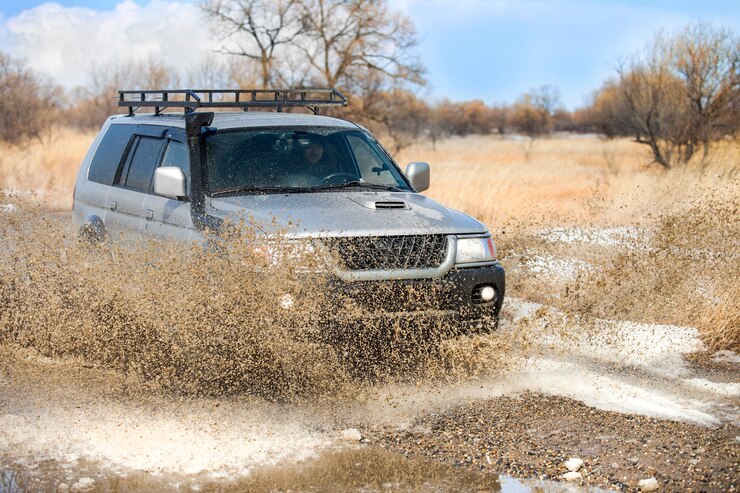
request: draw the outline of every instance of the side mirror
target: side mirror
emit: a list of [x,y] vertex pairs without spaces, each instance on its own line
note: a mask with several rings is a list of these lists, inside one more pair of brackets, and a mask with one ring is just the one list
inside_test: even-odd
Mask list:
[[178,200],[185,198],[187,194],[186,189],[186,178],[181,168],[174,166],[167,166],[156,168],[154,176],[154,194]]
[[430,185],[430,168],[429,164],[422,162],[410,162],[407,167],[405,173],[412,186],[417,192],[422,192],[428,189]]

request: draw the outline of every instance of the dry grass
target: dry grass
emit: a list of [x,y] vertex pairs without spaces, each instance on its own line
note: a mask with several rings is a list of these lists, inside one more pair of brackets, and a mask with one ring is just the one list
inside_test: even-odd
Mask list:
[[[740,327],[736,273],[740,271],[740,213],[740,184],[737,179],[740,165],[740,148],[736,142],[720,143],[705,163],[698,162],[666,173],[651,165],[648,149],[626,139],[609,141],[593,138],[558,138],[537,140],[530,150],[524,142],[493,137],[473,137],[441,141],[434,149],[425,142],[408,149],[399,156],[399,162],[426,161],[432,165],[432,186],[427,195],[485,221],[495,236],[508,273],[508,292],[516,296],[554,305],[579,315],[698,326],[709,349],[740,349]],[[634,227],[650,245],[648,249],[630,249],[617,244],[606,248],[584,240],[568,244],[543,241],[541,230],[554,227],[586,228],[593,231],[606,227]],[[542,256],[583,262],[593,268],[572,280],[534,274],[521,266],[523,262]]]
[[432,187],[427,195],[455,208],[484,215],[492,224],[503,224],[510,220],[540,216],[542,222],[569,220],[579,222],[591,220],[591,211],[584,207],[594,195],[606,195],[613,174],[602,156],[602,149],[608,145],[612,154],[610,158],[620,172],[633,173],[646,156],[642,148],[626,141],[604,143],[597,139],[552,139],[536,141],[528,157],[524,142],[479,136],[460,139],[451,139],[439,143],[434,151],[426,144],[407,149],[400,157],[400,162],[425,161],[432,165]]
[[[495,235],[509,276],[509,294],[559,306],[587,315],[699,326],[709,348],[738,348],[740,337],[736,272],[740,271],[738,222],[740,149],[737,142],[720,143],[709,160],[665,173],[651,165],[648,148],[625,139],[609,141],[587,136],[540,139],[533,143],[491,136],[476,136],[439,141],[435,148],[428,142],[420,142],[397,155],[398,162],[425,161],[432,165],[432,186],[426,195],[483,220]],[[39,190],[48,204],[55,208],[69,208],[76,172],[95,134],[59,129],[49,138],[20,147],[0,146],[0,188]],[[599,247],[583,243],[570,245],[548,243],[539,235],[543,227],[587,227],[636,226],[659,248],[650,252]],[[524,258],[539,254],[583,260],[597,269],[568,282],[532,275],[520,266]],[[695,258],[689,253],[696,248],[711,252],[709,257]]]
[[660,208],[674,201],[677,196],[691,196],[707,184],[724,183],[737,176],[740,165],[740,150],[736,144],[727,143],[720,146],[704,172],[697,166],[665,173],[650,164],[650,152],[646,147],[626,139],[604,140],[590,136],[536,140],[528,156],[527,142],[488,136],[475,136],[441,141],[434,150],[426,141],[404,150],[398,157],[398,162],[425,161],[432,165],[432,186],[427,195],[447,205],[483,218],[492,226],[507,224],[512,221],[532,221],[541,227],[555,224],[606,225],[640,221],[649,212],[655,213]]
[[726,296],[719,303],[710,305],[699,314],[699,328],[703,335],[704,342],[708,348],[716,350],[727,349],[740,353],[740,286],[736,283],[727,289]]
[[78,169],[87,151],[95,136],[94,132],[83,133],[69,129],[58,129],[47,133],[43,139],[28,142],[21,146],[0,143],[0,189],[16,189],[32,191],[43,197],[47,204],[56,209],[70,209],[72,204],[72,192]]

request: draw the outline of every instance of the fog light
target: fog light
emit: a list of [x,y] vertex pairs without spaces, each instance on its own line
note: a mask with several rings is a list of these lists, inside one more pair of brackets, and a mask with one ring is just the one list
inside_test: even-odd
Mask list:
[[495,297],[495,291],[493,287],[491,286],[485,286],[481,289],[480,293],[480,297],[483,302],[488,302],[492,301]]

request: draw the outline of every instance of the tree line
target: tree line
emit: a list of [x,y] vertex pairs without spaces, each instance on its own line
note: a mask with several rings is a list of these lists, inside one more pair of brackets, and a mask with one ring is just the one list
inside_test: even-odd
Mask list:
[[156,89],[177,87],[216,88],[333,87],[349,96],[349,108],[327,111],[330,115],[357,121],[382,136],[395,152],[418,140],[477,134],[521,134],[533,139],[555,132],[592,132],[611,137],[628,136],[650,148],[655,162],[666,169],[687,162],[698,154],[704,160],[717,140],[736,137],[740,123],[740,38],[733,30],[705,24],[694,24],[672,35],[660,33],[646,49],[619,63],[612,78],[593,93],[590,103],[572,112],[563,108],[558,88],[548,85],[531,89],[509,104],[488,105],[480,100],[457,102],[446,100],[430,102],[425,98],[426,72],[416,53],[418,37],[410,18],[391,10],[386,0],[207,0],[198,5],[220,43],[222,53],[184,67],[170,67],[157,60],[120,62],[92,67],[87,86],[65,92],[18,60],[0,53],[0,140],[9,141],[37,137],[61,109],[65,112],[64,122],[84,129],[97,129],[108,115],[120,112],[115,96],[121,88]]

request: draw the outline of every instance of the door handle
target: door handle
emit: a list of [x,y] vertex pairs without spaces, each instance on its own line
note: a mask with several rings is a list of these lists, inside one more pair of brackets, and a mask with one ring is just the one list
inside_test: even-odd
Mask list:
[[117,206],[117,201],[110,201],[109,204],[109,209],[112,210],[116,210]]
[[154,214],[153,210],[148,209],[146,210],[145,211],[145,217],[147,220],[151,220],[153,218]]

